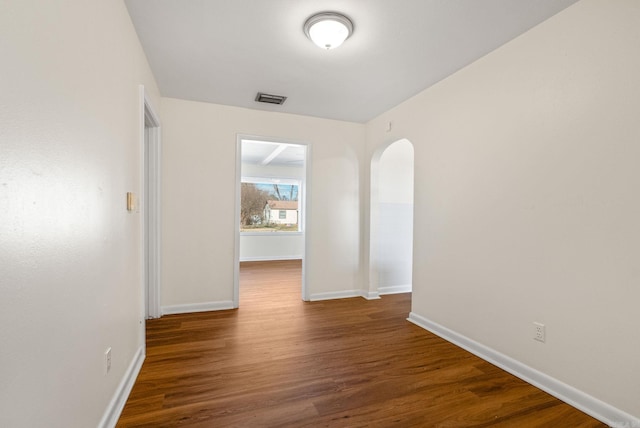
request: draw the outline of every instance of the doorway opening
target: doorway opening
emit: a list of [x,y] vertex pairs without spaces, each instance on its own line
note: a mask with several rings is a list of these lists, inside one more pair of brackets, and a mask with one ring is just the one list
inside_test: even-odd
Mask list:
[[160,203],[161,183],[160,179],[161,167],[160,121],[142,85],[140,91],[141,95],[143,132],[142,139],[143,168],[141,206],[142,212],[143,251],[144,311],[145,319],[159,318],[161,314],[160,303],[160,215],[161,208]]
[[370,234],[369,274],[370,292],[381,295],[412,292],[414,176],[414,152],[412,143],[406,139],[402,139],[381,148],[374,154],[371,164]]
[[306,261],[307,192],[309,177],[308,157],[309,148],[307,144],[253,136],[239,136],[237,143],[236,210],[236,226],[234,288],[234,307],[239,307],[240,299],[240,282],[248,277],[245,273],[248,269],[255,274],[261,267],[263,272],[270,272],[268,276],[272,279],[279,266],[290,271],[291,265],[298,265],[301,275],[298,295],[304,300],[308,300],[305,281]]

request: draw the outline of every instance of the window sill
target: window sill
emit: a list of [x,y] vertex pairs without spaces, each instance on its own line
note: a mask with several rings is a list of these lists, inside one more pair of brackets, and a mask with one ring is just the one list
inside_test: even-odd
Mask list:
[[304,232],[300,231],[297,232],[293,231],[288,232],[286,231],[259,232],[245,232],[241,231],[240,234],[242,236],[268,236],[266,237],[272,236],[270,237],[277,236],[300,236],[304,234]]

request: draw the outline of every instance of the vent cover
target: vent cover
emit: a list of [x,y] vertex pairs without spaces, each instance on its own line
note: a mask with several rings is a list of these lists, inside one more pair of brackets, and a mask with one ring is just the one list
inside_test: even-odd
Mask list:
[[255,99],[255,101],[265,103],[281,105],[284,103],[287,98],[287,97],[284,96],[268,94],[264,93],[257,93],[257,95]]

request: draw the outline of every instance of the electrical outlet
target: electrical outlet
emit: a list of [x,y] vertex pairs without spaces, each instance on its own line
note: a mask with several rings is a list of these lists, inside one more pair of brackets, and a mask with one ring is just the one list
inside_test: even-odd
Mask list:
[[110,347],[108,348],[107,348],[104,354],[104,359],[105,375],[109,373],[111,368],[111,360],[112,356],[111,351],[111,347]]
[[540,341],[541,342],[545,342],[546,338],[545,329],[545,325],[541,323],[537,322],[533,322],[534,327],[534,331],[533,336],[534,340]]

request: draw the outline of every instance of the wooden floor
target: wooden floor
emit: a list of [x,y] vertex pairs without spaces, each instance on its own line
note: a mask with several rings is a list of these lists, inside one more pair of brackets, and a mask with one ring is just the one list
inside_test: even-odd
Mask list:
[[117,427],[518,427],[605,427],[602,423],[407,321],[410,305],[410,294],[391,295],[372,301],[357,298],[318,302],[301,302],[300,262],[242,263],[240,310],[166,316],[147,323],[147,357]]

